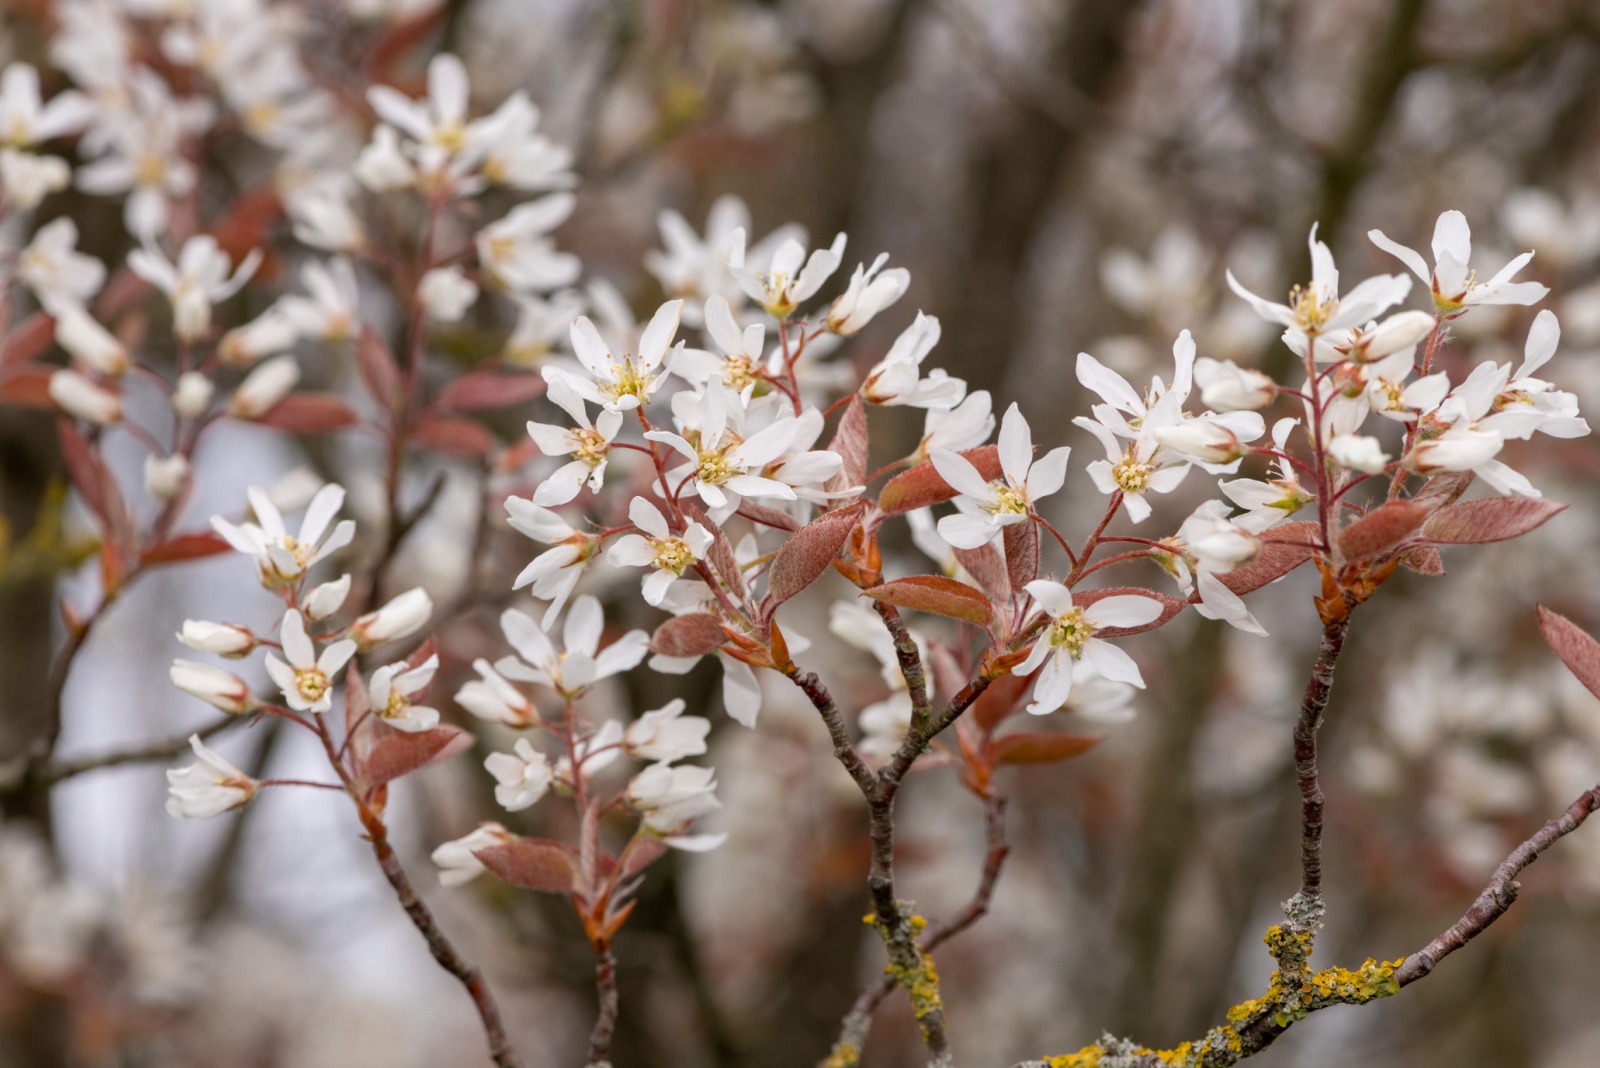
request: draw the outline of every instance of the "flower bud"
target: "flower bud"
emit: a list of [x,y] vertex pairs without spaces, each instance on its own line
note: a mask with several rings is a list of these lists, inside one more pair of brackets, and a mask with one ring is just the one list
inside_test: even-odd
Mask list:
[[238,659],[250,652],[257,643],[255,636],[246,628],[231,624],[194,620],[185,620],[181,630],[177,636],[180,642],[197,651]]
[[219,343],[218,354],[224,364],[235,367],[247,366],[264,357],[282,352],[294,344],[297,334],[294,325],[278,306],[274,306],[250,323],[226,332]]
[[357,618],[351,628],[349,636],[363,649],[408,636],[423,627],[432,615],[433,605],[426,591],[419,586],[396,597],[376,611]]
[[1340,466],[1370,474],[1376,474],[1383,470],[1388,458],[1375,437],[1355,434],[1342,434],[1334,437],[1327,447],[1327,458]]
[[41,156],[8,148],[0,149],[0,196],[22,211],[31,211],[49,194],[65,188],[70,184],[71,172],[69,165],[63,160],[53,156]]
[[266,360],[253,370],[237,388],[228,403],[228,414],[239,419],[256,419],[289,395],[299,381],[300,371],[295,358],[289,354]]
[[1245,450],[1235,434],[1226,427],[1207,419],[1192,419],[1174,426],[1154,428],[1153,434],[1160,444],[1184,457],[1204,463],[1219,464],[1231,463],[1244,455]]
[[123,415],[121,399],[117,394],[101,387],[85,376],[70,370],[60,370],[51,375],[48,385],[48,395],[67,414],[100,425],[109,425],[119,422]]
[[256,702],[247,684],[236,676],[208,664],[179,659],[174,661],[169,671],[169,679],[175,687],[201,700],[226,713],[236,715],[247,713],[256,707]]
[[189,478],[190,464],[181,453],[175,453],[165,458],[147,457],[144,466],[145,489],[154,497],[164,501],[173,499],[181,493]]
[[454,322],[460,320],[478,296],[478,287],[466,277],[459,265],[427,271],[419,285],[417,295],[430,319],[440,322]]
[[825,322],[826,329],[835,334],[850,336],[858,332],[879,313],[899,300],[905,294],[910,282],[910,273],[901,267],[878,272],[889,256],[885,253],[879,255],[870,268],[859,264],[846,291],[836,299],[830,309]]
[[1398,312],[1378,325],[1371,331],[1358,335],[1346,353],[1348,358],[1357,362],[1373,362],[1417,344],[1432,332],[1436,321],[1432,314],[1416,310]]
[[176,818],[211,818],[242,807],[250,801],[259,789],[261,784],[205,746],[197,734],[190,737],[190,744],[200,762],[168,771],[169,791],[166,812]]
[[179,376],[171,401],[174,411],[183,418],[195,419],[205,414],[214,393],[214,384],[208,376],[198,371],[188,371]]
[[79,362],[96,373],[112,377],[122,375],[132,363],[124,345],[81,307],[73,304],[63,304],[56,309],[55,338],[58,344]]
[[1276,385],[1270,377],[1258,371],[1240,368],[1232,361],[1218,361],[1204,356],[1195,361],[1194,380],[1200,386],[1202,403],[1214,411],[1259,410],[1272,402],[1276,393]]
[[350,575],[346,574],[338,580],[321,584],[310,591],[303,604],[305,615],[310,619],[319,621],[330,617],[341,608],[350,591],[352,582]]
[[476,855],[476,851],[510,843],[514,838],[500,823],[486,822],[464,837],[441,844],[431,855],[433,862],[441,868],[439,878],[442,885],[448,887],[462,886],[487,870]]
[[1473,431],[1469,430],[1419,442],[1406,457],[1406,467],[1419,474],[1429,475],[1444,471],[1462,471],[1471,470],[1491,459],[1501,451],[1504,443],[1502,435],[1496,431]]

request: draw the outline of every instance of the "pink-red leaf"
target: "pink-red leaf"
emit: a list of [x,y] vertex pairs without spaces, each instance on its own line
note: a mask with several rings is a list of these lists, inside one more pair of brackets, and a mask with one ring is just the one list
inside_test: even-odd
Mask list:
[[1217,574],[1217,578],[1233,593],[1242,597],[1284,576],[1311,558],[1315,551],[1315,542],[1318,536],[1318,524],[1311,522],[1294,522],[1271,528],[1262,534],[1263,548],[1256,558],[1248,564],[1232,571]]
[[571,894],[576,888],[576,866],[567,848],[554,841],[531,838],[515,838],[509,842],[476,850],[473,855],[491,872],[512,885],[537,891],[560,894]]
[[1104,598],[1112,596],[1138,596],[1158,601],[1162,608],[1161,613],[1149,623],[1134,627],[1106,627],[1096,632],[1100,638],[1122,637],[1154,630],[1168,623],[1186,608],[1190,602],[1145,588],[1133,587],[1112,587],[1085,591],[1073,591],[1074,604],[1084,608]]
[[353,425],[358,421],[355,412],[338,396],[328,393],[310,391],[290,394],[252,421],[296,434],[313,434],[329,432]]
[[1001,550],[991,543],[975,549],[953,549],[956,558],[996,604],[1008,604],[1012,596],[1012,587],[1007,567],[1007,562]]
[[1547,643],[1578,680],[1595,696],[1600,697],[1600,643],[1566,617],[1539,606],[1537,612],[1539,626]]
[[868,424],[864,405],[859,396],[853,396],[844,408],[828,450],[840,456],[843,461],[840,471],[833,476],[825,486],[831,492],[840,492],[853,487],[863,486],[867,475],[869,451]]
[[453,725],[441,725],[428,731],[415,733],[395,732],[378,740],[362,763],[361,778],[370,787],[381,785],[430,765],[449,759],[471,748],[474,736]]
[[1431,545],[1414,545],[1401,555],[1401,564],[1409,570],[1422,574],[1433,576],[1446,574],[1438,549]]
[[1344,528],[1338,535],[1338,543],[1341,554],[1346,560],[1354,562],[1372,560],[1387,556],[1409,538],[1422,524],[1429,514],[1428,505],[1410,501],[1396,500],[1379,505]]
[[424,413],[411,428],[411,442],[416,445],[435,449],[448,454],[475,457],[487,454],[494,448],[496,441],[492,434],[480,424],[469,419],[444,416],[433,413]]
[[1039,527],[1032,521],[1008,525],[1003,528],[1003,543],[1011,588],[1015,590],[1023,589],[1038,577],[1040,554]]
[[993,614],[991,603],[981,591],[969,585],[941,575],[921,575],[892,580],[864,591],[864,595],[875,600],[896,606],[943,616],[986,627],[990,624]]
[[1478,544],[1508,540],[1532,531],[1564,509],[1566,505],[1540,498],[1504,497],[1452,503],[1436,509],[1422,526],[1421,533],[1426,539],[1439,544]]
[[[924,462],[898,475],[885,484],[879,496],[879,508],[886,514],[899,514],[953,499],[959,494],[943,480],[931,462]],[[961,453],[978,471],[984,479],[993,480],[1002,477],[997,446],[988,445],[965,451]]]
[[1445,472],[1431,478],[1410,498],[1413,502],[1427,506],[1431,511],[1454,502],[1460,498],[1470,486],[1476,476],[1470,471],[1463,472]]
[[470,411],[502,408],[525,402],[540,396],[545,392],[546,383],[538,374],[513,374],[490,371],[472,371],[458,377],[445,386],[435,402],[439,408],[457,411]]
[[799,520],[785,512],[747,500],[742,500],[737,510],[737,514],[765,526],[790,532],[798,532],[802,526]]
[[857,504],[821,515],[788,538],[778,550],[769,570],[768,614],[779,605],[801,592],[825,572],[848,540],[859,520],[860,508]]
[[697,657],[711,653],[726,641],[727,637],[718,618],[712,614],[700,612],[681,615],[667,621],[658,627],[651,639],[650,647],[653,652],[670,657]]
[[212,531],[195,531],[174,535],[148,547],[141,555],[141,562],[147,566],[177,563],[216,555],[230,551],[231,546],[220,536]]
[[28,367],[0,379],[0,402],[21,407],[60,411],[49,392],[49,383],[57,369],[48,367]]
[[48,351],[53,339],[55,322],[53,317],[43,312],[37,312],[26,319],[6,338],[0,352],[0,366],[7,367],[31,361]]
[[1084,735],[1054,732],[1021,732],[1004,735],[993,741],[991,750],[997,763],[1006,764],[1043,764],[1057,762],[1083,755],[1099,743],[1103,735]]
[[400,373],[394,357],[381,337],[369,326],[364,325],[357,342],[355,354],[357,370],[370,396],[386,411],[392,411],[400,398],[401,386]]
[[744,577],[731,542],[722,527],[711,519],[694,501],[684,501],[681,506],[686,517],[704,526],[713,536],[713,542],[707,555],[716,574],[737,599],[743,600],[747,591]]
[[1033,680],[1031,675],[1020,675],[1013,673],[994,680],[975,701],[968,717],[985,731],[991,731],[1003,721],[1022,707],[1022,701],[1031,687]]

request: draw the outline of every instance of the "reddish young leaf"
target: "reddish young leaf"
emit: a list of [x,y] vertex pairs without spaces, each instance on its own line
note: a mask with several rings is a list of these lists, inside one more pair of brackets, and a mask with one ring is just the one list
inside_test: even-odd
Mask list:
[[[953,499],[958,494],[938,473],[931,462],[924,462],[898,475],[885,484],[879,495],[879,508],[886,514],[899,514]],[[1002,477],[997,446],[989,445],[965,451],[961,453],[985,479],[994,480]]]
[[994,680],[975,701],[967,718],[985,731],[991,731],[1008,717],[1020,709],[1033,681],[1032,676],[1012,673]]
[[1074,605],[1086,607],[1108,596],[1139,596],[1158,601],[1162,607],[1162,613],[1149,623],[1136,627],[1106,627],[1097,632],[1099,637],[1121,637],[1150,631],[1159,628],[1172,620],[1189,605],[1189,601],[1159,593],[1150,589],[1135,587],[1113,587],[1084,591],[1073,591]]
[[1439,544],[1480,544],[1512,539],[1534,530],[1564,509],[1566,505],[1539,498],[1498,497],[1449,504],[1436,509],[1422,526],[1422,537]]
[[986,627],[992,622],[992,608],[988,599],[981,591],[969,585],[941,575],[919,575],[893,580],[863,591],[865,596],[881,602],[918,611],[931,613]]
[[1338,535],[1338,545],[1343,558],[1355,562],[1377,559],[1386,556],[1398,547],[1418,529],[1430,513],[1427,505],[1411,501],[1396,500],[1379,505],[1344,528]]
[[1003,543],[1011,588],[1015,590],[1024,589],[1028,582],[1034,581],[1038,576],[1040,553],[1039,528],[1033,521],[1006,525],[1003,529]]
[[1102,740],[1102,735],[1082,735],[1057,732],[1021,732],[1004,735],[992,741],[992,752],[997,763],[1004,764],[1043,764],[1061,761],[1082,755],[1090,750]]
[[626,879],[634,876],[670,852],[670,847],[660,839],[651,837],[641,837],[636,839],[628,851],[621,878]]
[[1453,503],[1460,498],[1471,485],[1475,476],[1470,470],[1463,472],[1446,472],[1430,478],[1410,499],[1415,503],[1426,505],[1431,510]]
[[400,398],[401,378],[397,364],[387,345],[371,327],[363,325],[354,353],[357,370],[370,396],[386,411],[392,411]]
[[60,411],[49,391],[49,383],[57,368],[41,367],[28,367],[0,379],[0,402],[21,407]]
[[761,505],[749,500],[741,500],[736,514],[769,527],[790,532],[798,532],[802,526],[798,519],[780,510]]
[[713,542],[707,554],[714,570],[724,584],[738,599],[743,600],[747,591],[743,573],[739,565],[731,542],[720,525],[712,521],[699,505],[691,501],[683,501],[680,507],[689,519],[699,523],[713,534]]
[[476,850],[473,855],[490,871],[511,885],[538,891],[560,894],[572,894],[576,886],[576,866],[568,849],[555,841],[531,838],[515,838],[509,842]]
[[34,360],[47,351],[53,341],[55,322],[54,318],[43,312],[37,312],[26,319],[6,338],[0,352],[0,366],[8,367]]
[[428,731],[415,733],[395,732],[377,741],[362,764],[360,777],[370,787],[381,785],[435,763],[449,759],[471,748],[475,739],[470,733],[451,725],[441,725]]
[[435,401],[436,407],[460,412],[502,408],[518,404],[543,395],[546,387],[544,379],[536,374],[511,374],[485,370],[468,372],[448,383]]
[[114,480],[92,448],[88,440],[70,418],[57,419],[57,429],[64,464],[71,485],[85,504],[108,529],[120,523],[120,517],[113,517],[108,511],[107,482],[114,490]]
[[841,492],[850,488],[864,485],[868,471],[869,448],[868,425],[864,405],[859,396],[852,396],[844,408],[834,435],[827,450],[840,456],[844,462],[841,468],[825,485],[829,492]]
[[1217,574],[1217,578],[1233,593],[1243,596],[1281,578],[1311,558],[1315,551],[1315,541],[1318,536],[1317,524],[1310,522],[1294,522],[1272,528],[1262,533],[1263,548],[1255,559],[1248,564],[1232,571]]
[[141,554],[141,562],[147,566],[177,563],[225,553],[231,548],[221,536],[211,531],[196,531],[174,535],[149,547]]
[[726,641],[727,637],[718,618],[710,613],[687,613],[664,622],[655,632],[650,641],[651,652],[672,657],[697,657],[711,653]]
[[1431,545],[1414,545],[1401,554],[1401,564],[1407,569],[1421,574],[1433,576],[1446,574],[1438,549]]
[[496,440],[486,428],[472,420],[438,415],[426,411],[414,423],[409,434],[412,444],[435,449],[448,454],[473,457],[485,455],[495,447]]
[[1012,597],[1012,586],[1003,552],[991,543],[972,550],[964,549],[953,549],[956,558],[996,604],[1008,604]]
[[1547,643],[1578,680],[1595,696],[1600,697],[1600,643],[1564,616],[1539,606],[1537,612],[1539,626]]
[[[348,735],[362,726],[368,718],[370,710],[370,694],[360,671],[351,670],[346,672],[345,705],[345,729]],[[358,763],[365,759],[370,746],[357,738],[353,738],[348,747]]]
[[358,421],[356,415],[342,399],[333,394],[311,391],[290,394],[252,421],[267,426],[298,434],[312,434],[329,432],[353,425]]
[[779,605],[801,592],[825,572],[847,541],[859,520],[860,507],[858,503],[845,508],[824,513],[788,538],[779,549],[770,567],[767,615]]

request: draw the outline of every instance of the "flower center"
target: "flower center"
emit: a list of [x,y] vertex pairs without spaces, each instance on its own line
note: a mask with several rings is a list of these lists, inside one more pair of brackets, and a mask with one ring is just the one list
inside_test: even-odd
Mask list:
[[1150,478],[1155,468],[1151,463],[1139,461],[1135,453],[1131,451],[1112,468],[1112,479],[1123,492],[1137,494],[1145,492],[1149,485]]
[[984,507],[993,514],[1027,514],[1029,508],[1026,493],[1013,488],[1008,483],[996,481],[990,484],[996,497],[995,503]]
[[317,667],[296,670],[296,687],[301,696],[307,700],[314,702],[320,700],[329,689],[329,681],[327,675]]
[[569,431],[576,446],[573,455],[592,468],[597,466],[605,460],[610,445],[597,429],[590,427]]
[[757,381],[757,374],[750,358],[744,355],[728,356],[722,371],[722,382],[734,391],[741,391]]
[[654,540],[655,566],[659,569],[670,572],[675,575],[681,575],[694,559],[691,549],[683,539],[675,537]]
[[1306,333],[1318,333],[1337,311],[1339,302],[1336,296],[1325,295],[1315,286],[1295,286],[1290,292],[1289,303],[1298,326]]
[[731,442],[711,451],[700,451],[697,468],[697,477],[699,481],[714,485],[720,485],[740,473],[729,457],[736,444]]
[[653,377],[637,368],[630,357],[624,357],[620,364],[613,363],[612,381],[597,383],[601,392],[614,400],[626,396],[634,396],[643,400],[654,381]]
[[1083,610],[1075,605],[1054,622],[1049,629],[1047,637],[1051,647],[1059,649],[1064,648],[1075,658],[1081,655],[1084,645],[1094,634],[1097,628],[1085,620]]
[[1505,390],[1496,399],[1494,403],[1494,410],[1499,411],[1509,407],[1526,405],[1530,406],[1536,403],[1531,393],[1525,390]]

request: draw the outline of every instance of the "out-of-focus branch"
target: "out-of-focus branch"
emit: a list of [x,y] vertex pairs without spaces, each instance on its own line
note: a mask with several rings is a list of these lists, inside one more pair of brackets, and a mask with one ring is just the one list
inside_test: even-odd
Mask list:
[[248,722],[250,717],[234,717],[230,716],[188,733],[141,746],[72,760],[58,761],[45,765],[36,775],[36,781],[43,786],[51,786],[64,780],[88,772],[133,763],[168,761],[189,750],[191,734],[206,739],[240,722]]

